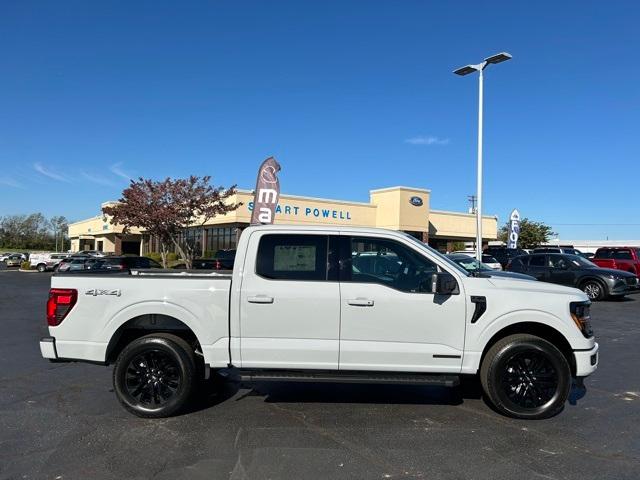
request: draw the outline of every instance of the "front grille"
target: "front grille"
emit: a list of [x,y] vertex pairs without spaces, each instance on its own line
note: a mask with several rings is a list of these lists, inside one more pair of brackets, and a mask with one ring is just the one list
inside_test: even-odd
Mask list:
[[638,282],[638,279],[635,277],[630,277],[626,279],[626,282],[628,286],[636,286]]

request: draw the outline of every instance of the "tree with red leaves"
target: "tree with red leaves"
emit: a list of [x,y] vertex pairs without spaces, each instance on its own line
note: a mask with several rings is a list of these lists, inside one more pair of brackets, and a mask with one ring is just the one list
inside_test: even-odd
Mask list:
[[189,227],[202,226],[217,215],[221,215],[237,209],[242,203],[229,203],[228,199],[236,193],[236,185],[229,188],[219,187],[214,188],[209,184],[211,176],[191,176],[186,179],[175,179],[167,178],[162,181],[140,178],[136,181],[132,179],[129,187],[122,192],[122,196],[117,203],[107,206],[102,209],[104,215],[110,216],[113,223],[124,227],[123,233],[127,233],[131,228],[136,227],[157,238],[160,244],[163,266],[167,269],[167,254],[170,246],[174,246],[177,253],[185,263],[186,268],[192,268],[195,251],[195,245],[187,241],[184,231]]

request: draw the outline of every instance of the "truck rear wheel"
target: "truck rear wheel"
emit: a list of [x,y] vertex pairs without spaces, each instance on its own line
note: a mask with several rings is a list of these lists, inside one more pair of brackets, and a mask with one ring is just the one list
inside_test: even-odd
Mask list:
[[146,418],[156,418],[174,415],[184,408],[190,401],[196,381],[196,365],[193,351],[186,341],[174,335],[161,333],[157,333],[138,338],[126,346],[118,356],[113,372],[113,382],[115,393],[125,409],[138,416]]
[[571,373],[569,365],[563,354],[551,343],[539,337],[526,334],[516,334],[501,339],[490,348],[483,360],[480,372],[480,377],[484,392],[488,400],[497,411],[512,418],[531,419],[540,419],[554,416],[562,410],[570,392],[571,382]]

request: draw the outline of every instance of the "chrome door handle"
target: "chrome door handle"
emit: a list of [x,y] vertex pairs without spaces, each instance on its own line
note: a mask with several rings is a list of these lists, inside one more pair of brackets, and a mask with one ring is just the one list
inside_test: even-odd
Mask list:
[[374,306],[374,301],[369,299],[363,298],[357,298],[353,299],[348,299],[347,302],[348,305],[357,306],[371,307]]
[[267,304],[271,304],[274,302],[274,298],[263,295],[258,295],[256,296],[252,296],[247,298],[248,303]]

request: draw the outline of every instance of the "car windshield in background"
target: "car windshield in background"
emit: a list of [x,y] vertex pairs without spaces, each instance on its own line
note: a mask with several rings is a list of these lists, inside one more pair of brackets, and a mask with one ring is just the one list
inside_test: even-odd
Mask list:
[[583,268],[599,268],[598,266],[587,259],[579,255],[566,255],[566,256],[575,266]]
[[482,271],[495,271],[484,264],[479,262],[474,258],[470,256],[461,254],[462,255],[451,256],[450,259],[462,267],[466,270],[470,272],[481,270]]
[[404,233],[405,237],[409,239],[414,245],[420,248],[428,250],[430,252],[446,263],[454,268],[459,272],[466,276],[470,276],[470,273],[465,269],[449,258],[433,248],[417,239],[409,234]]

